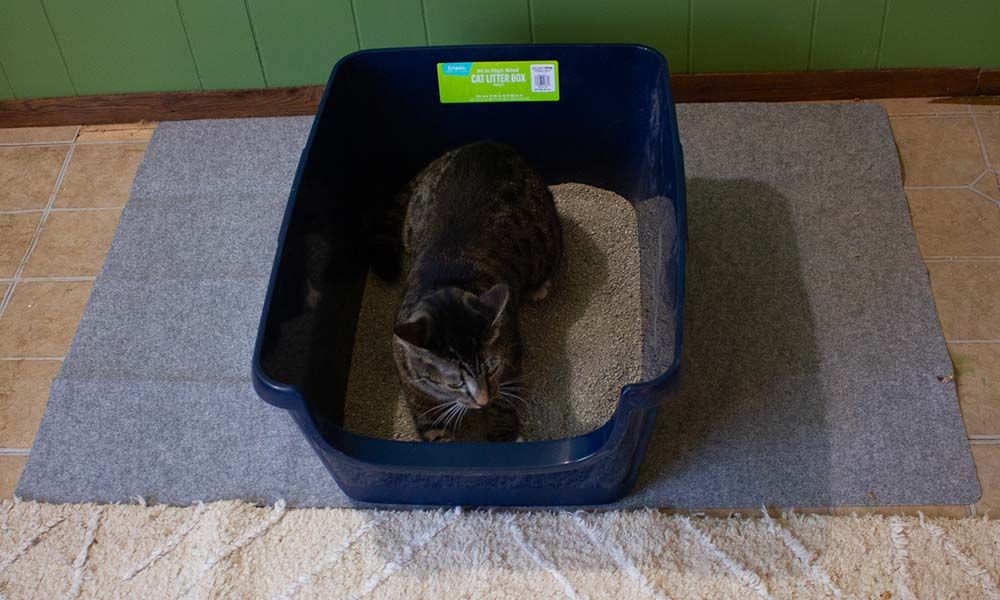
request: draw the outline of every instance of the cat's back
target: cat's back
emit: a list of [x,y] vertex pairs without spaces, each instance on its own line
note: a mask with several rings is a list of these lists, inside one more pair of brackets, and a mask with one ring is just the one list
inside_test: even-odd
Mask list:
[[562,259],[562,232],[553,197],[539,175],[510,147],[491,140],[470,144],[449,152],[429,165],[412,183],[404,229],[404,245],[409,255],[415,259],[410,275],[411,283],[421,288],[441,279],[470,278],[471,287],[487,289],[492,283],[506,282],[517,297],[523,292],[533,292],[553,277]]
[[480,249],[484,251],[501,252],[512,244],[525,245],[525,238],[549,238],[560,235],[556,210],[551,194],[537,173],[509,146],[493,141],[481,141],[452,150],[429,165],[412,183],[405,229],[406,247],[415,254],[431,248],[443,252],[459,252]]

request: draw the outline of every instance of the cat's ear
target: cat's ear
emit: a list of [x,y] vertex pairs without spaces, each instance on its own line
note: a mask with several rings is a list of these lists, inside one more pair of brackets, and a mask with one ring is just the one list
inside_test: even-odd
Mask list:
[[425,348],[428,342],[430,333],[430,319],[428,315],[419,313],[407,321],[398,323],[393,327],[394,335],[402,341],[412,346],[419,348]]
[[510,298],[510,294],[509,287],[504,283],[500,283],[495,285],[485,292],[478,296],[478,300],[483,307],[485,307],[489,314],[493,315],[492,321],[495,324],[500,321],[500,318],[504,313]]

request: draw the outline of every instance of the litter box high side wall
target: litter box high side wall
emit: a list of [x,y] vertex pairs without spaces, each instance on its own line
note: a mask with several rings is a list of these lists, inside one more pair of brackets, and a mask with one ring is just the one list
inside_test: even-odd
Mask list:
[[673,73],[795,71],[908,67],[963,67],[1000,68],[1000,44],[996,44],[996,24],[1000,22],[1000,3],[995,0],[760,0],[617,0],[339,0],[144,0],[4,0],[0,16],[0,100],[115,93],[270,88],[323,83],[337,59],[359,48],[490,43],[631,42],[654,46],[668,58]]

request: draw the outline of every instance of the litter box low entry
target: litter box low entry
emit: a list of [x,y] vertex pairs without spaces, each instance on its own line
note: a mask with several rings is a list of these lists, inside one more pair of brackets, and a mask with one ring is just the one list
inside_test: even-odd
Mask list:
[[[580,505],[608,503],[623,496],[634,482],[660,406],[675,391],[678,375],[686,223],[681,155],[665,59],[650,48],[621,45],[560,45],[427,48],[363,51],[343,58],[333,70],[291,191],[257,339],[253,367],[255,388],[265,401],[289,411],[339,486],[354,500],[401,505]],[[566,263],[546,300],[523,305],[520,316],[524,347],[522,429],[525,443],[420,443],[403,400],[391,350],[392,327],[404,281],[389,285],[369,273],[366,238],[381,209],[379,200],[402,188],[421,168],[448,150],[484,138],[511,144],[550,185],[564,226]],[[557,64],[554,101],[457,101],[438,86],[440,65],[509,62]]]

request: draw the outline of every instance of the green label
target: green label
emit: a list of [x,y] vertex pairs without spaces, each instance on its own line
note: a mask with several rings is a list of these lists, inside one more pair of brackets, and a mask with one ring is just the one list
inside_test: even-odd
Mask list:
[[532,101],[559,101],[559,85],[558,62],[554,60],[437,63],[440,102],[445,103],[523,102]]

